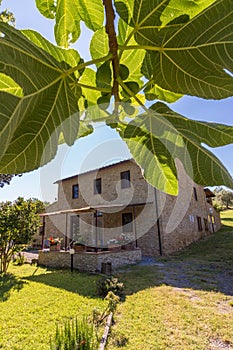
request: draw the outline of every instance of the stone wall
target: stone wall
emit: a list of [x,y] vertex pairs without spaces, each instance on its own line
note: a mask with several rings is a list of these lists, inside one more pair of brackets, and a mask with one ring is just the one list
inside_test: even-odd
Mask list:
[[[221,226],[219,214],[215,210],[211,211],[211,206],[207,203],[203,187],[195,184],[191,178],[186,175],[182,165],[178,163],[179,192],[177,197],[169,195],[155,189],[144,180],[141,170],[134,161],[128,160],[95,171],[91,171],[59,181],[58,201],[47,208],[50,212],[69,209],[76,209],[91,206],[105,206],[101,218],[98,218],[98,228],[95,227],[96,221],[93,212],[80,214],[80,233],[85,239],[86,244],[92,246],[106,246],[111,239],[117,239],[123,233],[122,218],[122,213],[132,213],[133,220],[132,231],[126,234],[131,238],[136,241],[143,255],[154,256],[159,255],[160,251],[159,247],[157,219],[159,220],[162,254],[169,254],[185,247],[191,243],[207,235],[217,231]],[[46,217],[46,236],[60,237],[67,234],[68,241],[71,237],[71,217],[77,214],[71,213]],[[130,187],[121,188],[120,173],[129,170],[130,172]],[[94,181],[97,177],[102,179],[102,194],[94,194]],[[72,186],[79,184],[79,198],[72,199]],[[146,202],[146,205],[139,205]]]
[[[105,252],[94,253],[90,252],[83,252],[75,253],[73,257],[73,264],[74,268],[80,271],[93,272],[101,272],[101,268],[103,263],[111,263],[112,271],[122,266],[133,264],[137,263],[141,261],[141,249],[134,249],[136,250]],[[41,265],[54,268],[70,268],[71,264],[71,257],[69,252],[61,251],[60,252],[54,251],[39,251],[38,264]]]
[[[207,203],[205,193],[202,186],[195,184],[187,175],[183,174],[182,179],[179,184],[180,185],[178,197],[167,195],[163,211],[161,217],[161,223],[163,235],[163,253],[168,254],[177,251],[202,238],[220,229],[221,225],[220,216],[211,205]],[[211,224],[210,219],[210,210],[212,213],[212,217],[214,217],[214,225]]]
[[[131,213],[133,218],[132,231],[125,233],[133,240],[141,237],[153,227],[156,220],[154,215],[155,211],[154,202],[154,189],[146,182],[141,173],[140,169],[135,162],[130,160],[114,165],[108,166],[97,171],[92,171],[69,178],[59,182],[58,197],[58,201],[47,208],[47,212],[53,212],[61,210],[76,209],[91,206],[106,206],[102,213],[102,219],[98,218],[99,222],[98,231],[96,235],[94,212],[79,214],[80,224],[80,233],[85,239],[86,244],[92,246],[96,244],[96,236],[98,245],[106,246],[108,241],[112,239],[118,239],[124,231],[122,225],[122,213]],[[45,235],[47,236],[60,237],[66,234],[70,238],[71,228],[70,224],[72,216],[77,215],[73,213],[68,213],[47,217]],[[121,188],[121,172],[130,170],[130,186],[126,188]],[[94,181],[97,177],[102,179],[102,194],[94,194]],[[79,185],[79,198],[75,199],[72,198],[72,186],[77,184]],[[143,203],[149,203],[146,205],[140,205]]]

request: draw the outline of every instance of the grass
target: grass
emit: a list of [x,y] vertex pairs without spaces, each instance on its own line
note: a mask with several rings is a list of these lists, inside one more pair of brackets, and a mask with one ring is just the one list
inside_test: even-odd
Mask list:
[[223,226],[224,224],[224,229],[226,230],[233,227],[233,210],[225,210],[227,211],[222,211],[221,214],[221,219]]
[[48,350],[50,337],[55,334],[56,324],[76,316],[82,318],[91,314],[93,309],[96,307],[104,308],[104,302],[95,295],[95,282],[97,277],[74,272],[73,274],[68,271],[48,270],[26,264],[20,267],[11,266],[9,272],[12,274],[1,281],[0,321],[0,349],[21,350],[21,349],[30,350],[34,349],[41,350]]
[[108,349],[113,350],[119,349],[132,350],[163,350],[167,349],[180,350],[196,350],[233,349],[233,227],[233,210],[222,213],[224,226],[219,232],[203,240],[193,244],[185,250],[163,259],[159,259],[157,265],[148,267],[142,266],[136,266],[130,269],[126,269],[118,274],[118,278],[124,281],[127,295],[124,303],[119,306]]
[[[204,350],[227,349],[233,348],[233,272],[232,268],[233,258],[233,210],[222,213],[224,226],[219,232],[199,242],[192,244],[188,249],[166,258],[158,259],[157,264],[153,266],[134,266],[118,272],[117,276],[125,285],[125,300],[118,306],[107,349],[112,350],[122,349],[129,350]],[[49,350],[49,338],[54,335],[57,323],[61,323],[73,317],[81,317],[91,314],[93,308],[98,307],[104,309],[105,304],[96,294],[96,276],[63,270],[51,270],[26,264],[22,266],[10,266],[10,276],[0,280],[0,349],[21,350]]]

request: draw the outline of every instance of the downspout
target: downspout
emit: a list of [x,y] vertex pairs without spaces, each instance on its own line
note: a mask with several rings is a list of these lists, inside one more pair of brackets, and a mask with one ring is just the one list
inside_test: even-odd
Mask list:
[[159,249],[159,253],[162,257],[163,253],[162,249],[161,232],[159,216],[158,205],[157,191],[155,187],[154,189],[155,205],[157,221],[157,227],[158,235]]
[[209,228],[209,212],[207,204],[207,198],[204,190],[203,188],[204,195],[204,199],[206,211],[207,217],[208,231],[210,231]]
[[95,214],[95,228],[96,232],[94,233],[96,233],[95,237],[96,235],[95,240],[95,250],[97,254],[98,251],[97,245],[98,241],[98,214],[97,216],[98,212],[96,209]]
[[134,227],[135,241],[135,247],[137,248],[138,247],[137,236],[136,220],[135,206],[133,206],[133,215]]

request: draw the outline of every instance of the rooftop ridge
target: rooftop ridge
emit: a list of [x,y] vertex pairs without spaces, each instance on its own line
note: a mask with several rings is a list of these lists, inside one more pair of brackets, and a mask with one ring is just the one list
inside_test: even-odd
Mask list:
[[131,161],[129,162],[135,162],[133,158],[129,158],[127,159],[126,159],[109,164],[98,168],[92,169],[79,173],[76,174],[65,178],[63,178],[54,182],[54,184],[57,184],[63,181],[67,181],[76,177],[81,176],[79,175],[84,175],[88,173],[95,172],[95,171],[104,169],[108,168],[121,164]]

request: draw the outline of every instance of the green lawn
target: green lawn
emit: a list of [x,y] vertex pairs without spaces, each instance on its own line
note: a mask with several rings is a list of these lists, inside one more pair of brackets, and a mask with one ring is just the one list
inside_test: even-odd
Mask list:
[[96,306],[104,309],[104,302],[95,295],[95,282],[97,277],[75,272],[73,274],[68,271],[54,271],[25,264],[21,267],[11,266],[10,271],[13,275],[6,279],[0,281],[1,289],[0,298],[0,348],[14,350],[31,350],[35,349],[40,350],[48,350],[50,337],[55,333],[56,324],[67,319],[77,316],[81,318],[86,315],[90,315]]
[[168,258],[159,259],[157,266],[143,267],[134,267],[118,274],[119,278],[124,281],[127,293],[125,301],[119,306],[108,349],[115,350],[120,348],[128,350],[163,350],[167,349],[178,350],[206,350],[233,349],[233,220],[233,210],[222,213],[224,227],[219,232],[203,240],[193,244],[187,249]]
[[221,212],[221,219],[224,226],[224,229],[228,229],[229,227],[232,228],[233,226],[233,208],[232,210],[228,210]]
[[[222,213],[224,226],[221,231],[193,245],[184,251],[166,258],[158,259],[155,266],[136,266],[119,271],[116,275],[125,283],[125,299],[118,307],[107,350],[121,349],[130,350],[206,350],[229,349],[233,348],[233,232],[232,228],[233,210]],[[15,350],[48,350],[50,336],[54,335],[56,324],[72,317],[90,315],[94,307],[104,308],[104,302],[97,297],[95,286],[97,276],[61,270],[51,270],[26,264],[20,267],[11,266],[9,279],[0,279],[0,348]]]

